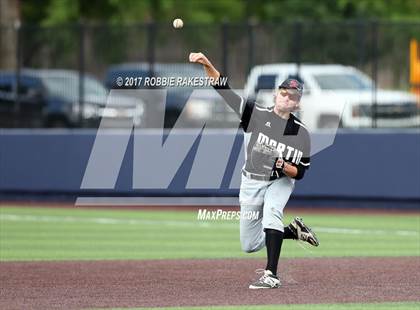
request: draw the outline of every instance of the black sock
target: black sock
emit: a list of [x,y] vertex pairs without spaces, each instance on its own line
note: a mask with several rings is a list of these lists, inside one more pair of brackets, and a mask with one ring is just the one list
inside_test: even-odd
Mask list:
[[289,227],[285,227],[284,230],[283,240],[284,239],[296,239],[296,236],[295,235]]
[[277,268],[280,255],[283,238],[283,232],[277,230],[271,229],[265,229],[265,241],[267,252],[267,263],[266,270],[270,270],[275,276],[277,273]]

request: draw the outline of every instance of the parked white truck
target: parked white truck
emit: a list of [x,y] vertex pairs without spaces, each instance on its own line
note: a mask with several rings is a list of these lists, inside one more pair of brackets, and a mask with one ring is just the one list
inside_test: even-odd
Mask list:
[[273,89],[288,77],[299,77],[304,83],[304,93],[301,104],[301,109],[299,116],[309,129],[324,128],[337,128],[337,126],[349,128],[372,127],[373,103],[376,99],[376,123],[377,127],[414,127],[419,126],[419,98],[407,92],[381,89],[377,88],[376,93],[372,91],[373,81],[365,74],[353,67],[340,65],[323,65],[301,64],[298,75],[297,64],[268,64],[254,67],[250,73],[244,91],[246,96],[257,99],[258,103],[268,106],[273,106]]

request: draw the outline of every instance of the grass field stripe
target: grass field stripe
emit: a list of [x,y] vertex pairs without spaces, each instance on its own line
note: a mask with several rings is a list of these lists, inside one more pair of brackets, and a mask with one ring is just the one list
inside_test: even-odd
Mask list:
[[314,226],[314,231],[319,232],[328,233],[349,234],[357,234],[355,235],[361,234],[382,235],[389,234],[391,231],[396,234],[402,236],[418,236],[419,232],[415,231],[395,230],[369,230],[357,229],[337,228],[315,227]]
[[27,215],[5,214],[0,214],[0,219],[1,221],[44,222],[57,222],[78,223],[83,222],[88,223],[103,224],[114,225],[118,224],[123,225],[156,225],[179,226],[185,226],[194,227],[198,226],[205,227],[209,227],[211,224],[203,222],[180,221],[158,220],[136,219],[127,219],[105,218],[87,218],[67,216],[47,216]]
[[[157,225],[195,227],[212,227],[216,228],[222,226],[236,227],[239,223],[222,223],[218,222],[217,225],[212,225],[212,223],[199,221],[182,221],[160,220],[134,219],[101,218],[87,218],[67,216],[50,216],[26,215],[6,214],[2,213],[0,216],[0,221],[18,221],[25,222],[23,221],[36,222],[57,222],[80,223],[80,222],[111,225]],[[376,230],[356,229],[344,228],[322,227],[314,227],[315,232],[334,234],[348,234],[359,235],[364,234],[369,235],[383,235],[391,233],[391,232],[401,236],[414,237],[419,236],[419,232],[410,230]]]

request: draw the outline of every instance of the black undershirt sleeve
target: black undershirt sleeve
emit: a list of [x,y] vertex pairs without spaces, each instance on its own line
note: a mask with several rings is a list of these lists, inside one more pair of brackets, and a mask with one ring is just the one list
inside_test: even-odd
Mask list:
[[[241,125],[244,129],[244,131],[248,131],[248,129],[253,109],[255,105],[255,102],[245,99],[238,95],[232,90],[227,82],[213,85],[214,88],[221,96],[226,102],[235,112],[239,117],[241,121]],[[222,74],[219,79],[223,78]]]
[[294,178],[297,180],[299,180],[303,178],[304,174],[305,174],[306,168],[301,165],[298,165],[296,166],[297,170],[297,174]]
[[[226,102],[240,117],[242,116],[242,112],[241,110],[244,99],[242,98],[234,92],[226,81],[225,83],[220,82],[217,84],[213,85],[214,89],[219,93]],[[221,76],[220,74],[219,81],[225,77]]]

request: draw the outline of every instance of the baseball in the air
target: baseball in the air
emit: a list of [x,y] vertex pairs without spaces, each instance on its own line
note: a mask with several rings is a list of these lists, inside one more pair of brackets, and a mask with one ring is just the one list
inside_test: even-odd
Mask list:
[[173,22],[173,27],[177,29],[178,29],[183,27],[183,23],[182,19],[177,18],[177,20],[176,18]]

